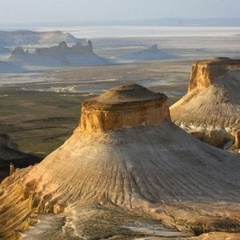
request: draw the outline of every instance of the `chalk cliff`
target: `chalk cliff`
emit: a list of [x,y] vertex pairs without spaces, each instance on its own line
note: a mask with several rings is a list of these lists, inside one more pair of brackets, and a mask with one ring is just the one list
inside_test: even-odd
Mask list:
[[[65,143],[49,155],[38,165],[24,170],[18,171],[4,181],[1,186],[0,207],[0,235],[7,239],[16,239],[21,237],[21,230],[28,229],[31,224],[36,224],[31,230],[25,233],[25,239],[40,239],[44,237],[48,239],[87,239],[122,238],[146,236],[173,237],[180,239],[190,239],[197,234],[225,231],[227,235],[239,236],[240,224],[235,215],[239,211],[240,183],[239,179],[240,169],[240,156],[213,147],[197,140],[172,123],[166,103],[166,95],[152,92],[134,83],[116,87],[96,98],[90,99],[82,104],[82,110],[83,114],[79,126]],[[37,224],[39,217],[41,221]]]
[[93,43],[89,40],[86,45],[82,45],[81,43],[77,43],[72,46],[68,46],[66,42],[61,42],[59,45],[50,47],[42,48],[36,48],[34,52],[30,52],[21,47],[17,47],[13,49],[10,56],[6,59],[10,62],[22,64],[26,64],[30,66],[47,66],[51,67],[72,66],[78,66],[101,65],[107,65],[113,63],[109,60],[94,54],[93,49]]
[[189,82],[188,93],[170,108],[171,116],[173,121],[187,131],[198,138],[215,146],[222,148],[236,150],[238,151],[239,147],[240,114],[240,60],[234,60],[226,58],[219,58],[217,59],[198,61],[193,64]]
[[169,59],[174,59],[179,57],[176,55],[165,52],[159,49],[157,44],[155,44],[150,47],[141,51],[139,51],[131,53],[118,56],[117,55],[117,59],[127,60],[136,61],[144,61],[150,60]]

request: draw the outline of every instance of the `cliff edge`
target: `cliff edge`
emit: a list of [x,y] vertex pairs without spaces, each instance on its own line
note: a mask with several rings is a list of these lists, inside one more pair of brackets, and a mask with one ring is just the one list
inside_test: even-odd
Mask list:
[[217,147],[227,149],[239,151],[240,111],[240,60],[235,60],[227,58],[220,58],[216,59],[198,61],[193,64],[189,82],[188,90],[187,94],[176,103],[170,107],[170,111],[172,119],[176,124],[180,126],[185,130],[201,140],[209,143]]

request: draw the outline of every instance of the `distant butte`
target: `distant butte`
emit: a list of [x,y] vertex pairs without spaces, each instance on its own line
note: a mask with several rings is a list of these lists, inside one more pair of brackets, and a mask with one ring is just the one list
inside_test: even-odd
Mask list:
[[188,92],[185,96],[172,106],[170,107],[171,117],[174,122],[185,130],[201,140],[209,143],[217,147],[237,151],[240,149],[240,60],[221,57],[209,60],[203,60],[193,63],[192,70],[189,81]]
[[131,53],[118,56],[117,57],[118,59],[136,61],[144,61],[151,60],[168,59],[172,59],[179,58],[179,56],[165,52],[159,49],[157,44],[154,44],[148,48],[143,50]]
[[4,180],[1,185],[0,208],[0,235],[5,239],[19,239],[22,235],[21,231],[28,229],[33,223],[35,227],[24,233],[24,239],[104,239],[108,238],[121,239],[144,237],[171,237],[171,239],[202,239],[194,236],[199,235],[205,239],[219,239],[219,236],[228,236],[230,240],[240,236],[240,224],[239,219],[240,199],[240,156],[213,147],[199,141],[188,134],[171,122],[165,94],[155,93],[134,83],[130,83],[113,88],[96,98],[85,101],[82,105],[82,117],[78,127],[67,141],[36,166],[15,172],[12,176]]

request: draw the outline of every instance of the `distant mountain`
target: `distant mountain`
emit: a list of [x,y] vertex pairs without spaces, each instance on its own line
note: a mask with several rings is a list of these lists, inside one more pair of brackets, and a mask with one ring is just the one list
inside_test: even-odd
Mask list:
[[87,45],[82,45],[81,43],[77,43],[71,47],[67,46],[66,42],[61,42],[59,45],[47,48],[38,48],[32,53],[28,52],[28,50],[24,50],[22,47],[18,47],[13,50],[8,58],[8,61],[17,64],[24,64],[30,66],[41,66],[52,67],[75,66],[81,66],[104,65],[108,65],[114,63],[109,60],[101,57],[93,53],[93,49],[92,42],[89,40]]
[[60,42],[64,41],[69,44],[75,44],[77,43],[86,44],[86,43],[85,39],[80,39],[76,38],[72,35],[69,33],[64,33],[60,31],[41,32],[37,32],[24,30],[21,30],[17,31],[0,31],[0,46],[6,47],[27,46],[38,46],[36,45],[46,46],[59,44]]
[[240,153],[240,71],[240,59],[231,59],[223,57],[206,60],[201,60],[197,61],[192,64],[192,70],[189,81],[188,93],[177,102],[170,107],[171,117],[175,124],[182,127],[186,131],[190,133],[197,138],[201,140],[217,147],[236,151]]
[[157,44],[154,44],[154,45],[147,49],[140,51],[128,54],[121,55],[116,57],[118,59],[128,60],[137,61],[152,60],[165,59],[169,59],[178,58],[178,56],[171,54],[167,53],[163,51],[158,48]]

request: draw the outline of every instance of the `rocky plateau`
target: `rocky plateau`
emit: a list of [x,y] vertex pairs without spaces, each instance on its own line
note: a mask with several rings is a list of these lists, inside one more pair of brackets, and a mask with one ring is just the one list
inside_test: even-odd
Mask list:
[[240,74],[240,60],[236,59],[222,58],[218,58],[210,60],[203,60],[193,63],[189,82],[188,91],[186,95],[182,97],[179,101],[170,107],[171,117],[174,123],[175,123],[189,133],[201,140],[217,147],[225,149],[239,152],[240,146]]

